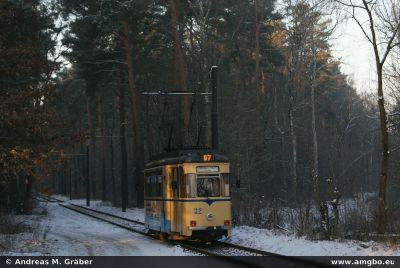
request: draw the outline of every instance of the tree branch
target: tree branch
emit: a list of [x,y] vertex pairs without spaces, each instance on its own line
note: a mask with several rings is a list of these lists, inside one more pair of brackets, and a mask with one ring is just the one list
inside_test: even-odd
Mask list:
[[385,53],[380,62],[381,65],[383,65],[386,60],[387,57],[392,48],[393,48],[399,44],[400,43],[395,43],[393,46],[392,44],[394,40],[397,35],[398,30],[400,26],[400,22],[398,22],[396,27],[387,45],[387,47]]

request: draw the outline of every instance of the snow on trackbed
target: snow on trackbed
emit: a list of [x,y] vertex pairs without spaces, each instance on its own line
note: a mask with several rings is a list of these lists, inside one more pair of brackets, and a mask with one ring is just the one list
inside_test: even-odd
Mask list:
[[[247,226],[238,226],[233,228],[232,236],[225,241],[249,247],[286,255],[295,256],[400,256],[400,249],[395,249],[377,242],[343,241],[311,241],[304,238],[284,234],[265,229],[256,228]],[[91,202],[93,208],[132,219],[137,220],[144,221],[144,214],[143,209],[128,209],[127,212],[121,212],[120,208],[113,207],[109,204],[98,201]],[[85,205],[85,199],[71,201],[76,204]],[[64,198],[60,196],[55,196],[58,198]]]
[[[48,203],[47,206],[48,215],[41,221],[41,234],[37,238],[39,242],[37,247],[30,247],[30,251],[18,252],[8,252],[7,255],[44,255],[67,256],[186,256],[188,253],[178,246],[172,246],[151,238],[122,229],[64,208],[55,203]],[[22,238],[21,242],[26,243]]]
[[48,233],[47,238],[55,241],[54,246],[54,255],[79,255],[104,256],[108,255],[115,256],[167,256],[176,255],[174,256],[186,255],[181,248],[169,245],[142,235],[130,232],[103,222],[88,217],[67,209],[61,207],[55,204],[49,204],[49,215],[52,219]]

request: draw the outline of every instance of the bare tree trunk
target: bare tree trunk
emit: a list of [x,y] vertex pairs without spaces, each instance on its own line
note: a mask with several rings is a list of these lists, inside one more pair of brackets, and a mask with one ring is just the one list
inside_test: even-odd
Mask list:
[[[177,91],[185,91],[187,88],[187,80],[186,67],[184,62],[183,53],[181,47],[180,35],[178,29],[180,17],[179,14],[179,1],[175,0],[170,0],[171,20],[172,31],[174,40],[174,85]],[[177,133],[177,141],[178,145],[183,145],[189,141],[189,112],[190,108],[188,96],[182,96],[182,101],[179,97],[178,112],[179,116],[176,129]]]
[[[114,158],[114,151],[113,140],[112,136],[114,135],[115,121],[115,114],[113,111],[112,118],[112,125],[110,131],[110,173],[112,188],[112,201],[114,205],[117,203],[117,199],[115,175]],[[121,86],[119,85],[118,85],[119,87]]]
[[292,187],[291,188],[292,198],[291,198],[294,203],[296,203],[297,199],[298,180],[297,169],[297,139],[295,127],[294,108],[294,83],[295,85],[294,78],[294,67],[293,56],[292,54],[288,68],[289,70],[287,86],[288,91],[289,103],[289,127],[291,139],[291,158],[290,165],[291,183]]
[[[315,86],[317,62],[316,53],[316,48],[314,43],[312,43],[312,61],[310,81],[311,101],[311,124],[313,147],[313,177],[312,175],[314,193],[316,197],[317,202],[319,202],[319,173],[318,150],[318,144],[316,124],[315,96]],[[313,35],[312,37],[312,42],[314,42]]]
[[100,144],[101,144],[101,189],[101,195],[102,201],[106,201],[106,157],[105,159],[106,151],[106,142],[104,138],[105,134],[104,133],[104,127],[103,108],[103,104],[102,97],[98,96],[98,125],[100,129],[101,140]]
[[260,129],[261,121],[260,119],[261,115],[261,83],[260,78],[261,80],[260,63],[261,58],[260,55],[260,24],[259,19],[258,0],[254,0],[255,8],[255,53],[254,57],[255,61],[255,74],[254,76],[256,88],[256,117],[255,115],[256,123],[256,148],[259,148],[261,145],[260,133],[261,127]]
[[140,103],[139,92],[135,85],[134,76],[134,69],[132,59],[132,55],[131,46],[129,38],[129,31],[128,22],[126,18],[122,20],[122,41],[124,49],[125,55],[125,59],[127,66],[128,70],[128,85],[130,94],[131,106],[132,119],[133,121],[132,126],[134,134],[134,153],[135,161],[134,184],[136,189],[137,207],[143,207],[143,190],[142,171],[144,167],[144,149],[141,134],[140,117],[139,119]]
[[[80,143],[80,153],[81,153],[83,157],[79,158],[81,159],[80,164],[81,170],[80,185],[85,185],[87,176],[86,175],[86,163],[85,148],[83,143]],[[83,186],[82,189],[80,192],[80,194],[85,194],[86,192],[86,191]]]
[[[95,135],[93,123],[93,119],[90,102],[90,96],[86,95],[87,118],[90,136],[89,143],[90,154],[95,155]],[[91,162],[93,166],[93,158],[86,164],[88,164],[87,171],[88,169],[88,173],[87,175],[88,179],[89,187],[91,186],[92,190],[92,197],[95,197],[95,184],[93,174],[93,168],[91,168]]]
[[260,12],[259,0],[254,0],[255,8],[255,53],[254,57],[255,61],[255,73],[256,97],[256,148],[262,148],[263,136],[262,130],[263,132],[262,121],[262,104],[264,92],[264,76],[263,71],[261,66],[260,41],[260,21],[262,21],[262,16]]
[[32,202],[32,194],[33,182],[34,178],[32,176],[28,175],[26,179],[25,195],[24,197],[23,208],[24,214],[30,215],[31,214],[32,214],[33,205]]
[[297,139],[294,122],[293,101],[293,97],[294,96],[290,95],[289,114],[290,133],[291,137],[292,153],[291,165],[290,166],[292,181],[292,191],[293,201],[296,202],[297,196],[298,179],[297,172]]
[[112,196],[113,194],[112,200],[113,204],[116,204],[117,200],[116,186],[115,175],[114,158],[114,151],[113,140],[114,139],[110,138],[110,173],[112,188]]
[[285,169],[284,164],[283,164],[285,161],[284,157],[285,153],[285,144],[284,140],[285,136],[285,133],[279,125],[278,116],[277,96],[277,93],[275,85],[273,88],[273,97],[274,115],[274,119],[275,125],[280,135],[280,139],[281,155],[280,159],[281,163],[279,167],[282,171],[282,187],[286,192],[287,188],[287,181]]
[[128,199],[128,180],[127,175],[128,177],[127,170],[127,153],[125,133],[125,127],[126,123],[125,116],[125,99],[124,88],[122,84],[121,74],[120,72],[119,83],[119,109],[120,129],[120,133],[121,139],[120,143],[121,157],[121,162],[122,160],[121,167],[121,202],[122,212],[126,212],[127,203]]
[[[80,161],[81,156],[79,157],[75,157],[74,160],[74,167],[73,190],[73,195],[76,197],[78,194],[78,181],[81,176]],[[77,154],[79,154],[79,149],[77,145],[74,145],[74,152]]]
[[298,63],[298,57],[294,50],[297,48],[291,47],[290,53],[287,64],[288,76],[286,86],[287,91],[289,100],[288,101],[288,108],[289,128],[291,140],[291,157],[289,167],[291,179],[291,188],[289,191],[292,195],[290,199],[295,204],[297,200],[298,181],[297,166],[297,139],[295,127],[295,116],[294,112],[295,98],[296,91],[295,93],[295,74]]
[[378,232],[383,234],[386,230],[386,194],[388,174],[389,154],[389,139],[387,123],[387,118],[383,93],[383,66],[387,56],[392,48],[391,44],[395,37],[399,26],[398,22],[392,37],[388,43],[387,48],[382,59],[380,57],[378,45],[378,41],[376,37],[373,15],[369,5],[366,0],[363,0],[364,7],[368,14],[369,18],[372,41],[370,38],[371,43],[373,46],[377,71],[378,85],[377,92],[378,90],[378,104],[380,116],[381,139],[382,147],[382,151],[381,174],[379,181],[378,211]]
[[387,118],[384,101],[383,94],[382,69],[382,65],[378,65],[377,71],[378,75],[378,103],[380,115],[381,140],[382,146],[382,150],[381,175],[379,181],[379,186],[378,209],[378,232],[383,234],[386,230],[386,194],[388,174],[389,154],[389,141],[387,123]]
[[[350,2],[350,4],[345,4],[339,1],[338,2],[353,9],[352,16],[357,23],[364,35],[371,44],[374,52],[378,83],[377,85],[379,114],[380,118],[381,141],[382,149],[381,172],[379,180],[378,211],[378,232],[383,234],[386,230],[386,193],[388,176],[389,154],[389,138],[387,122],[388,118],[386,112],[383,91],[383,67],[386,60],[392,49],[399,45],[395,41],[399,33],[400,23],[398,16],[390,17],[389,13],[382,12],[379,8],[390,10],[397,6],[389,1],[388,7],[385,2],[377,4],[373,1],[362,0],[362,5],[356,5]],[[355,9],[360,9],[366,12],[368,16],[369,26],[369,33],[355,14]],[[377,35],[376,31],[381,31],[382,35]],[[378,20],[381,25],[376,26]]]

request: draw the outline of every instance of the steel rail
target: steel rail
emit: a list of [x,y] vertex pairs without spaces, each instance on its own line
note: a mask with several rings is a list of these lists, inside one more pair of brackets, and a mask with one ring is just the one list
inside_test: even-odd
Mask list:
[[145,223],[135,220],[131,219],[116,215],[110,213],[97,210],[90,208],[75,204],[71,203],[67,203],[70,205],[84,209],[98,213],[104,215],[119,219],[134,223],[145,226]]
[[[263,256],[265,256],[287,257],[287,256],[275,253],[263,251],[263,250],[256,249],[250,248],[243,246],[226,242],[218,241],[213,241],[213,244],[216,245],[224,246],[228,248],[234,248],[239,250],[246,251],[249,253],[257,254]],[[144,223],[139,221],[134,220],[116,215],[109,213],[82,206],[71,203],[67,203],[70,205],[83,209],[97,213],[111,217],[129,222],[145,226],[144,225]],[[188,245],[191,247],[193,246]]]
[[37,197],[47,200],[45,201],[54,202],[64,202],[64,200],[61,200],[48,195],[46,195],[42,193],[37,192],[33,192],[33,194],[36,198]]
[[[58,204],[61,206],[79,213],[111,224],[121,228],[153,238],[158,240],[158,238],[148,233],[131,227],[132,226],[127,226],[123,224],[106,219],[92,214],[97,213],[103,215],[103,213],[99,213],[99,211],[94,210],[83,207],[78,207],[71,204],[66,205],[64,204]],[[178,245],[185,248],[205,255],[222,257],[226,255],[219,254],[206,249],[187,244],[181,241],[164,241],[174,245]],[[129,222],[133,222],[131,220],[119,216],[115,217],[115,215],[109,216],[116,218]],[[94,212],[89,214],[87,211]],[[142,223],[138,225],[142,226]]]
[[[59,203],[59,205],[67,209],[69,209],[76,212],[96,219],[102,221],[106,222],[113,225],[124,229],[133,232],[158,240],[158,237],[155,237],[155,236],[143,231],[115,222],[92,214],[85,211],[83,210],[87,210],[89,209],[83,207],[79,208],[66,205],[62,204]],[[217,255],[212,255],[200,250],[195,250],[194,247],[183,245],[174,241],[165,241],[172,245],[178,245],[189,250],[206,255],[216,256]],[[130,219],[123,219],[128,221],[130,223]],[[89,211],[97,213],[96,212],[92,210]]]
[[39,195],[35,194],[38,195],[33,197],[33,198],[39,201],[52,202],[50,203],[64,202],[60,200],[51,199],[41,195]]
[[[262,266],[239,259],[233,259],[230,257],[249,256],[255,256],[254,254],[261,256],[268,256],[277,258],[282,260],[314,267],[327,266],[310,260],[300,259],[297,257],[288,256],[256,249],[221,241],[215,241],[211,244],[214,245],[221,246],[221,248],[212,249],[212,247],[204,248],[205,244],[194,245],[190,244],[186,241],[163,241],[172,245],[177,245],[187,250],[204,255],[222,258],[227,261],[245,264],[246,266],[257,267],[262,267]],[[143,222],[138,221],[101,211],[74,204],[68,202],[68,205],[60,204],[65,201],[52,197],[45,198],[46,199],[51,202],[59,202],[59,205],[67,209],[69,209],[81,214],[103,221],[126,230],[144,235],[153,239],[159,240],[158,236],[155,236],[146,232],[133,228],[129,226],[100,217],[86,212],[88,211],[113,218],[136,224],[141,226],[145,226]],[[217,252],[218,250],[229,251],[229,248],[239,250],[248,255],[224,255]]]
[[[245,267],[249,267],[260,268],[264,266],[246,261],[241,259],[237,259],[229,258],[228,256],[219,254],[214,252],[196,247],[175,241],[163,241],[171,245],[176,245],[181,247],[189,251],[206,256],[216,257],[221,260],[224,261],[239,264],[241,264]],[[81,208],[70,206],[63,204],[59,203],[59,205],[67,209],[69,209],[81,214],[94,218],[98,220],[106,222],[113,225],[124,229],[128,231],[134,232],[158,240],[157,237],[151,235],[146,232],[115,222],[105,219],[87,212],[85,208]],[[97,213],[93,211],[89,212]]]
[[[144,225],[144,223],[139,221],[123,217],[106,212],[94,209],[79,205],[68,202],[66,202],[70,205],[81,208],[87,210],[95,212],[101,214],[119,219],[134,223],[141,225]],[[51,202],[63,202],[65,201],[52,197],[47,197],[46,199],[50,200],[48,201]],[[44,197],[41,198],[45,199]],[[52,199],[54,200],[51,200]]]
[[69,209],[81,214],[103,221],[116,226],[127,230],[133,232],[148,236],[150,236],[149,234],[145,232],[131,227],[106,219],[100,217],[86,212],[81,210],[84,208],[82,208],[78,209],[78,208],[67,206],[69,205],[61,204],[59,202],[59,205],[67,209]]
[[219,245],[237,249],[240,250],[246,251],[260,255],[265,256],[286,257],[285,258],[289,256],[287,256],[280,254],[276,253],[268,252],[262,250],[251,248],[250,248],[243,246],[226,242],[220,241],[215,241],[216,244],[220,244]]

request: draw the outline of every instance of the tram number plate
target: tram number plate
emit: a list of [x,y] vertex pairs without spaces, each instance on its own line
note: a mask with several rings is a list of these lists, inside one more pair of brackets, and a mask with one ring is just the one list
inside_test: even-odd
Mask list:
[[194,208],[194,214],[202,214],[202,208]]

